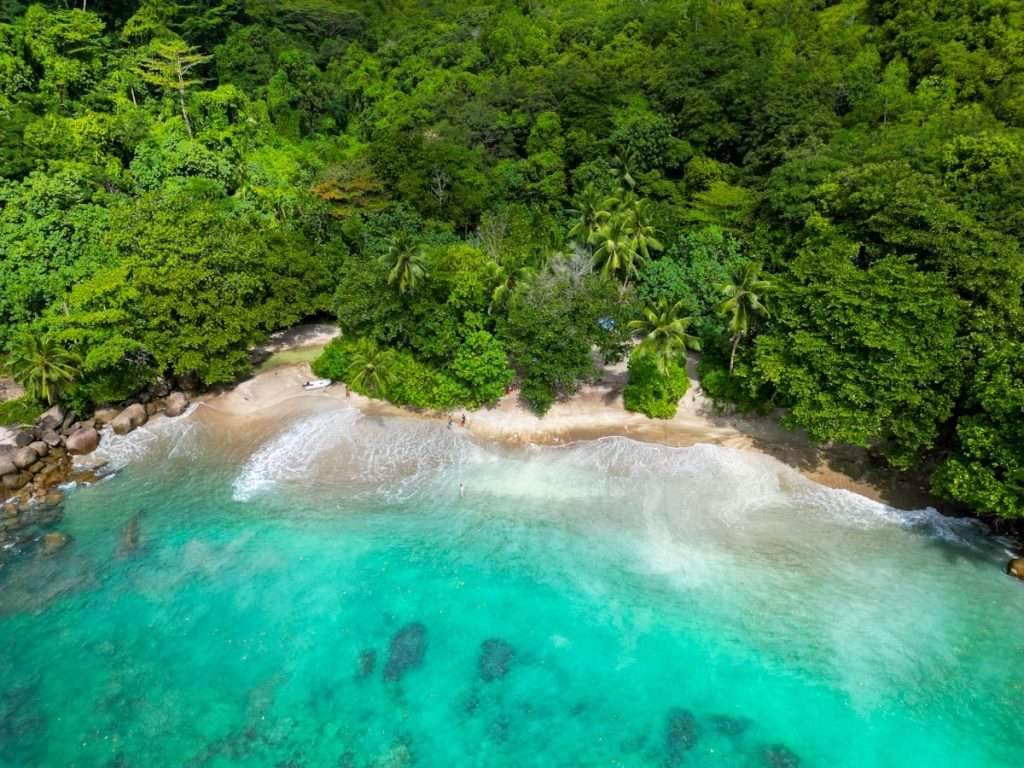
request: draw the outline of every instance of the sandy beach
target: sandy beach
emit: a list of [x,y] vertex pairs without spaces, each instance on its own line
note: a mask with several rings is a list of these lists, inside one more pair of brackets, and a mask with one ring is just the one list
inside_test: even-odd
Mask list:
[[[815,446],[803,433],[786,430],[774,416],[749,416],[721,414],[703,393],[696,376],[696,358],[689,359],[688,370],[692,383],[673,420],[653,420],[623,408],[622,390],[627,380],[626,363],[604,367],[598,380],[581,388],[572,398],[556,403],[544,417],[538,417],[520,402],[516,393],[505,396],[493,407],[466,412],[466,430],[477,439],[510,445],[561,444],[610,436],[623,436],[642,441],[682,447],[702,443],[768,454],[799,470],[804,476],[831,487],[844,489],[903,508],[917,508],[935,503],[924,488],[881,468],[871,466],[864,450],[846,446]],[[371,415],[386,415],[445,421],[452,415],[455,429],[461,429],[461,411],[449,413],[411,411],[352,393],[341,383],[319,391],[303,391],[302,384],[314,377],[308,363],[283,363],[245,381],[227,391],[198,398],[202,405],[228,418],[266,418],[296,398],[344,401]],[[275,353],[321,345],[334,335],[330,326],[303,327],[290,336],[274,339]]]

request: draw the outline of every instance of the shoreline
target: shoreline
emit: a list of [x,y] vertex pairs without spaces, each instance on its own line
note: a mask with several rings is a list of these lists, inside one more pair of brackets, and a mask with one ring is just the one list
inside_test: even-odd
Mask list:
[[[774,415],[764,416],[727,415],[718,412],[703,394],[695,374],[696,358],[687,363],[692,385],[673,420],[654,420],[624,409],[621,393],[627,378],[625,364],[601,368],[600,380],[584,386],[572,397],[556,403],[544,417],[538,417],[519,402],[516,392],[505,396],[493,407],[466,412],[466,433],[479,440],[516,448],[532,445],[560,445],[615,436],[674,447],[710,444],[768,455],[800,472],[806,478],[832,488],[846,490],[903,510],[936,506],[936,500],[910,479],[870,465],[865,450],[849,447],[814,446],[804,433],[786,430]],[[349,392],[340,383],[323,390],[305,392],[301,385],[314,377],[307,362],[283,364],[258,373],[229,389],[196,397],[194,401],[228,419],[266,417],[269,411],[297,399],[317,399],[341,401],[369,416],[388,416],[445,422],[451,415],[458,430],[462,412],[425,412],[411,410]]]

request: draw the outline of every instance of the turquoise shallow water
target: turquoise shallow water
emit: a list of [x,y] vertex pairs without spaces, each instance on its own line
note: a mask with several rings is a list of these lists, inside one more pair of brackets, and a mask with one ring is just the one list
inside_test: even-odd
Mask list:
[[[104,454],[120,471],[114,478],[70,494],[62,527],[75,541],[56,558],[22,560],[0,574],[0,766],[765,766],[1010,766],[1024,745],[1024,589],[999,572],[1004,550],[971,524],[944,520],[928,512],[901,513],[849,494],[815,486],[769,458],[707,446],[675,450],[618,439],[512,453],[484,447],[433,423],[369,418],[313,398],[280,410],[273,422],[242,427],[200,410],[187,421],[155,423],[124,439],[107,441]],[[119,553],[123,527],[138,514],[141,547]]]

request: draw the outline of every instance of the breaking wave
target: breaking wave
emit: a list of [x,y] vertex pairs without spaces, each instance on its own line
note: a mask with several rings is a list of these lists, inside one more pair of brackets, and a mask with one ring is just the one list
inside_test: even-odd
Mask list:
[[110,469],[119,470],[131,463],[156,455],[172,459],[187,458],[193,454],[197,436],[203,426],[192,417],[197,407],[195,403],[181,416],[176,418],[156,417],[126,435],[116,435],[108,424],[101,431],[101,441],[98,449],[87,457],[85,463],[94,465],[105,463]]

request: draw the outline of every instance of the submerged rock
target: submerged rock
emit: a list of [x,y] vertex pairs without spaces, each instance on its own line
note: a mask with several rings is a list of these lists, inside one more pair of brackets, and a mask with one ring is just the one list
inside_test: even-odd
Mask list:
[[801,763],[800,759],[794,752],[784,745],[780,744],[774,744],[765,748],[762,753],[765,765],[769,768],[798,768]]
[[383,673],[384,680],[398,682],[410,669],[419,667],[422,663],[426,648],[426,628],[421,622],[414,622],[405,626],[392,638],[389,648],[389,655]]
[[479,660],[479,672],[481,679],[487,682],[503,678],[508,672],[515,657],[515,649],[510,643],[499,638],[493,638],[482,641]]
[[66,534],[57,531],[53,531],[43,535],[41,543],[41,555],[48,556],[55,554],[65,548],[70,541],[70,537]]
[[1016,558],[1010,560],[1007,565],[1006,572],[1010,575],[1020,579],[1024,580],[1024,558]]
[[752,724],[752,720],[745,717],[736,717],[725,715],[715,715],[711,717],[712,727],[718,732],[727,736],[738,736],[745,732]]
[[129,554],[134,552],[139,548],[140,538],[140,520],[141,512],[132,517],[124,526],[121,533],[119,548],[118,550],[119,554]]
[[376,661],[376,651],[372,649],[368,649],[361,652],[359,658],[357,677],[361,679],[369,676],[374,672]]
[[680,708],[674,708],[669,711],[666,719],[665,732],[665,749],[670,763],[677,763],[691,749],[696,745],[698,738],[696,720],[694,716],[690,711]]
[[396,745],[387,752],[377,758],[372,764],[374,768],[401,768],[408,765],[412,762],[412,756],[407,746],[403,745]]

